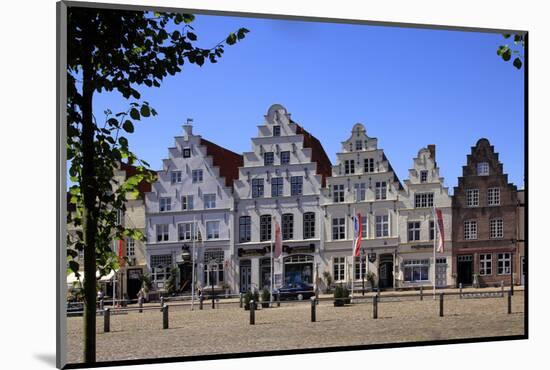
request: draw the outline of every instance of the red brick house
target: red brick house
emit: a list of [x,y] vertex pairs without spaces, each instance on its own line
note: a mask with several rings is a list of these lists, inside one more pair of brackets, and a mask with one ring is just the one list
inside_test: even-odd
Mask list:
[[467,155],[467,163],[463,168],[463,175],[458,180],[458,186],[454,188],[453,203],[453,264],[452,268],[458,283],[465,285],[493,286],[502,284],[510,285],[513,273],[515,284],[519,283],[519,268],[517,240],[517,219],[518,199],[516,186],[508,182],[508,177],[503,171],[503,165],[499,161],[499,156],[487,139],[481,138],[471,150],[471,154]]

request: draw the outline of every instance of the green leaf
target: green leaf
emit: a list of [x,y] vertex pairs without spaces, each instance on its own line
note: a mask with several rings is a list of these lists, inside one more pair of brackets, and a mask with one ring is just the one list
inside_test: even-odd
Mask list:
[[187,38],[192,41],[196,41],[197,40],[197,36],[193,33],[191,32],[187,32]]
[[232,32],[231,32],[229,36],[226,38],[226,42],[228,45],[232,45],[236,43],[237,39],[236,35]]
[[[136,108],[132,108],[130,112],[130,115],[132,119],[136,120],[140,120],[140,116],[139,112]],[[127,120],[126,122],[128,122]]]
[[124,137],[120,137],[118,140],[119,144],[124,147],[128,147],[128,140]]
[[521,69],[522,65],[522,62],[520,58],[515,58],[513,62],[514,67],[518,68],[516,69]]
[[150,115],[150,109],[148,105],[142,105],[140,111],[141,115],[144,117],[149,117]]
[[122,126],[125,131],[129,133],[133,133],[134,131],[134,127],[132,122],[128,120],[126,120]]
[[505,50],[502,54],[502,59],[505,61],[509,61],[511,58],[511,53],[510,49]]
[[505,38],[508,38],[512,35],[508,34],[503,34],[504,39]]

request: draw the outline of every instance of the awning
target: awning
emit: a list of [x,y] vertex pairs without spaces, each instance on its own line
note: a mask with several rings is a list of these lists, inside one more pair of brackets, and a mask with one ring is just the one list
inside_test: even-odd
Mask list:
[[[115,270],[111,270],[111,272],[105,276],[101,277],[102,278],[98,280],[101,282],[106,282],[111,280],[115,274]],[[76,277],[75,273],[70,273],[72,274],[67,275],[67,284],[70,285],[79,280]],[[84,279],[84,274],[85,273],[81,272],[81,276],[80,278],[82,282]],[[100,276],[99,271],[96,271],[96,278]]]

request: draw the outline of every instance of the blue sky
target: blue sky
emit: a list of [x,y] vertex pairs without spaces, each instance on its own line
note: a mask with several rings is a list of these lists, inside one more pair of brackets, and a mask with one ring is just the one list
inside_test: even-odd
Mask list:
[[[451,193],[471,148],[481,136],[488,138],[498,153],[511,182],[523,188],[524,165],[524,74],[496,56],[496,48],[507,41],[499,34],[323,23],[213,16],[198,16],[193,24],[200,47],[211,47],[241,26],[251,30],[244,41],[227,48],[218,64],[186,65],[179,75],[165,79],[160,88],[140,88],[143,100],[149,101],[159,114],[138,123],[134,134],[129,136],[131,148],[155,169],[160,169],[168,147],[173,145],[173,137],[182,134],[182,126],[188,117],[194,118],[194,132],[238,153],[251,150],[250,142],[270,105],[276,103],[284,105],[291,114],[292,118],[320,140],[333,164],[341,142],[347,138],[355,122],[363,122],[369,136],[378,138],[379,148],[383,149],[400,179],[404,180],[419,149],[429,144],[436,144],[439,169]],[[95,95],[94,108],[97,116],[107,108],[115,112],[125,110],[129,103],[115,93]]]

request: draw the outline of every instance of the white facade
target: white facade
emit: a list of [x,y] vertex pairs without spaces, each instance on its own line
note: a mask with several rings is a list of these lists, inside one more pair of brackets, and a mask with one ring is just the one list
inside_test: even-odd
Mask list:
[[[252,151],[244,153],[244,166],[239,169],[239,178],[234,183],[234,191],[236,203],[235,226],[235,252],[239,257],[239,291],[254,289],[271,288],[271,265],[270,250],[275,233],[274,222],[281,226],[283,242],[283,255],[273,262],[274,289],[284,283],[298,280],[313,284],[315,280],[315,266],[319,261],[320,229],[320,193],[330,162],[318,141],[290,119],[290,115],[283,106],[276,104],[269,108],[264,123],[258,127],[258,136],[252,139]],[[311,158],[318,158],[317,162]]]
[[[455,285],[451,275],[452,237],[452,200],[448,193],[448,188],[443,186],[443,178],[439,176],[439,171],[435,158],[435,145],[430,145],[426,148],[421,148],[413,162],[413,168],[409,170],[409,178],[404,181],[405,187],[402,200],[403,208],[399,210],[399,234],[400,240],[398,261],[399,267],[399,273],[396,287],[409,288],[417,286],[433,287],[434,277],[434,266],[436,266],[435,277],[436,287],[445,287]],[[436,252],[434,264],[434,206],[442,211],[444,227],[444,248],[443,253]]]
[[[147,260],[153,282],[154,289],[163,290],[172,267],[178,267],[177,285],[180,292],[191,290],[192,273],[192,260],[196,260],[195,269],[195,279],[197,287],[213,287],[217,289],[235,288],[235,262],[233,254],[233,209],[232,180],[219,175],[230,168],[242,164],[242,157],[203,139],[198,135],[193,134],[191,125],[183,125],[184,135],[176,137],[174,147],[169,148],[169,158],[163,160],[163,170],[158,172],[158,181],[153,184],[151,192],[146,194],[147,231]],[[193,257],[193,248],[196,252]]]
[[[327,186],[324,192],[323,232],[324,246],[321,252],[324,263],[324,271],[328,271],[336,282],[350,284],[353,280],[358,287],[359,281],[369,272],[373,272],[380,287],[385,288],[395,287],[395,262],[399,244],[398,209],[402,206],[399,195],[402,191],[402,187],[382,149],[378,149],[376,138],[368,137],[363,124],[357,123],[353,127],[350,137],[342,143],[342,150],[337,155],[337,163],[332,168],[332,177],[327,178]],[[354,236],[353,225],[353,214],[361,213],[363,228],[363,237],[361,243],[362,254],[366,257],[369,253],[375,262],[361,262],[360,257],[354,261],[352,254],[352,245]]]

